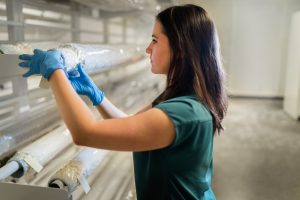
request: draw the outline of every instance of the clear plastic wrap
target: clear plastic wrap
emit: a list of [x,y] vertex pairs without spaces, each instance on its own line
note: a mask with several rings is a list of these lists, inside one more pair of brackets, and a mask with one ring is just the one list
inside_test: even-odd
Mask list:
[[81,185],[86,193],[89,191],[89,186],[86,179],[88,177],[92,174],[95,169],[99,165],[109,151],[86,147],[79,152],[75,157],[60,169],[50,178],[49,183],[49,187],[58,187],[67,190],[70,195],[74,191],[75,191],[78,185]]
[[28,54],[32,54],[33,50],[37,48],[39,49],[46,50],[47,50],[59,47],[59,43],[55,42],[50,42],[50,41],[48,42],[33,42],[31,43],[21,42],[14,44],[0,44],[0,51],[4,54],[24,54],[24,53]]
[[64,126],[60,126],[60,127],[51,132],[46,135],[45,135],[29,145],[28,145],[19,151],[18,152],[16,156],[24,154],[25,155],[29,155],[35,159],[42,166],[46,164],[49,160],[53,159],[55,155],[64,149],[64,148],[72,143],[72,139],[68,129],[67,130]]
[[31,141],[39,137],[54,128],[57,124],[59,120],[59,112],[58,114],[54,105],[49,105],[43,109],[43,112],[39,111],[35,111],[31,112],[26,115],[24,113],[23,117],[19,116],[19,118],[14,118],[11,122],[7,122],[5,126],[0,127],[0,158],[4,158],[4,157],[9,155],[22,146],[27,144]]
[[81,63],[84,65],[85,70],[89,73],[91,73],[108,69],[123,63],[127,63],[143,56],[144,55],[140,52],[140,48],[136,46],[128,46],[130,45],[123,46],[93,45],[89,45],[81,44],[72,43],[68,44],[64,44],[60,45],[57,49],[61,51],[64,54],[67,70],[76,67],[76,64]]
[[[40,138],[34,142],[28,145],[19,151],[10,159],[6,165],[9,166],[11,162],[16,162],[19,164],[19,168],[15,170],[15,171],[11,173],[14,177],[20,178],[22,176],[26,174],[28,169],[31,168],[38,173],[44,166],[44,165],[54,158],[55,156],[65,148],[72,143],[72,139],[70,134],[68,130],[64,126],[60,126],[60,127],[54,130],[48,134]],[[1,167],[0,173],[5,173],[9,170],[4,170],[3,171]],[[0,174],[0,177],[5,177],[5,175]]]
[[23,53],[32,54],[34,49],[38,48],[44,50],[58,49],[63,53],[67,70],[73,70],[78,63],[82,63],[88,73],[91,72],[95,72],[110,68],[124,63],[127,63],[136,59],[143,57],[145,54],[141,51],[139,46],[133,45],[93,45],[74,43],[69,43],[61,44],[54,42],[37,42],[35,43],[28,43],[6,44],[0,44],[0,50],[5,54],[21,54]]

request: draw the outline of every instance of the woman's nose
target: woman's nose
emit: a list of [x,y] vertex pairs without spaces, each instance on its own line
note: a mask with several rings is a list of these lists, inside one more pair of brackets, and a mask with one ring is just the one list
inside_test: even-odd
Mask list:
[[148,45],[148,47],[146,49],[146,53],[150,54],[151,52],[150,45]]

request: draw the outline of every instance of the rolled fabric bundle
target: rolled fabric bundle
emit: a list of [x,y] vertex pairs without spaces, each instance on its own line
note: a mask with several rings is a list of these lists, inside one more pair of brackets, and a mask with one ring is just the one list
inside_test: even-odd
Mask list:
[[22,43],[18,43],[16,44],[2,44],[0,45],[0,49],[3,54],[15,54],[28,53],[32,53],[32,49],[29,44]]
[[103,160],[108,152],[107,150],[95,149],[96,148],[85,147],[71,160],[54,174],[49,180],[48,185],[50,187],[58,188],[66,190],[70,197],[76,189],[78,185],[81,185],[85,193],[88,193],[90,189],[87,179],[93,172],[96,168],[96,167],[100,165],[102,160]]
[[[45,165],[51,160],[60,152],[65,148],[72,143],[72,139],[69,131],[65,127],[61,126],[27,146],[18,151],[7,163],[7,166],[13,166],[9,163],[13,163],[17,162],[19,166],[18,168],[14,167],[12,168],[15,170],[6,170],[7,167],[3,168],[6,175],[1,176],[1,169],[0,172],[0,177],[4,177],[1,179],[4,179],[10,175],[14,177],[19,178],[26,174],[29,168],[32,168],[35,172],[40,172]],[[10,171],[10,174],[7,172]]]
[[[127,45],[109,45],[111,46],[105,45],[91,45],[71,43],[69,44],[60,45],[57,49],[64,51],[66,49],[72,50],[74,52],[73,55],[77,55],[72,59],[84,65],[86,71],[89,73],[100,71],[128,62],[133,61],[144,56],[144,53],[139,50],[141,49],[137,46]],[[73,58],[67,56],[66,62],[70,63],[69,58]]]
[[136,61],[144,57],[145,53],[141,51],[139,46],[133,45],[96,45],[73,43],[68,43],[60,44],[56,42],[37,42],[29,43],[21,42],[14,44],[0,44],[0,53],[5,54],[32,54],[34,49],[50,50],[55,49],[61,51],[64,57],[66,69],[68,71],[76,71],[76,65],[80,63],[84,65],[85,70],[89,73],[97,72],[109,69],[116,66],[123,64],[128,64],[129,62]]
[[[31,110],[29,115],[19,116],[11,115],[14,117],[14,121],[7,121],[5,125],[0,128],[0,159],[10,155],[20,148],[34,140],[40,137],[54,128],[59,124],[59,113],[57,113],[56,108],[54,102],[49,102],[49,104],[47,103],[42,112],[39,110]],[[51,113],[51,115],[48,114]]]

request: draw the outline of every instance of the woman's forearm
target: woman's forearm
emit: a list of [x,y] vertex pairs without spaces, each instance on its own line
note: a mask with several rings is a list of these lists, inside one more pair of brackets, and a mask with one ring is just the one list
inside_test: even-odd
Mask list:
[[128,115],[122,111],[120,110],[115,106],[105,97],[104,98],[101,104],[96,107],[99,112],[103,117],[104,119],[115,118],[120,118],[127,117]]
[[[104,119],[117,118],[129,117],[128,116],[128,115],[122,111],[120,110],[115,106],[114,106],[105,96],[103,101],[99,106],[98,104],[97,109],[101,115],[102,115]],[[144,112],[148,110],[153,107],[151,105],[147,105],[147,106],[138,111],[137,114],[140,113]]]
[[54,72],[51,76],[49,82],[51,86],[52,91],[55,97],[59,111],[71,133],[73,138],[74,142],[78,141],[83,140],[84,133],[92,126],[90,125],[96,122],[95,118],[88,107],[83,101],[76,93],[69,82],[63,71],[59,69]]

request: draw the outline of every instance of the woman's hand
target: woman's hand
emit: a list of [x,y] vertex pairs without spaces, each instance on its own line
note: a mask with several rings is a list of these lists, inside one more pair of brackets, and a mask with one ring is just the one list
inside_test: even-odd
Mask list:
[[75,90],[78,94],[88,96],[89,98],[92,102],[94,106],[100,105],[104,98],[104,93],[99,89],[88,75],[83,69],[81,64],[78,64],[77,67],[79,75],[80,76],[75,76],[71,74],[68,74],[68,78],[71,83],[71,84]]
[[33,54],[20,54],[19,59],[23,60],[23,62],[19,62],[19,66],[25,68],[29,68],[29,71],[24,74],[23,73],[23,77],[28,77],[35,74],[40,75],[41,75],[48,80],[54,71],[58,69],[65,69],[64,59],[62,54],[59,50],[44,51],[40,49],[35,49],[33,53],[35,54],[31,55]]

